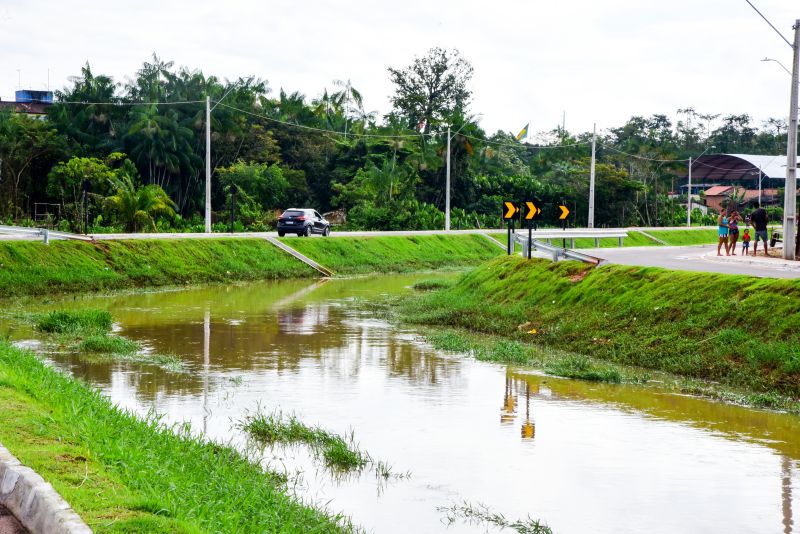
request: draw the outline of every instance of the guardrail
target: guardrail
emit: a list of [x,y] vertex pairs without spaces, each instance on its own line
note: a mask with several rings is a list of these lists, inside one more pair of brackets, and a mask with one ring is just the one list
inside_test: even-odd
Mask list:
[[43,228],[25,227],[21,227],[4,225],[0,225],[0,233],[7,233],[28,235],[42,238],[44,244],[49,244],[50,239],[67,239],[87,241],[93,241],[92,237],[63,232],[53,231]]
[[521,244],[523,249],[523,257],[529,257],[532,249],[549,255],[554,262],[564,258],[597,265],[603,261],[602,259],[564,247],[559,247],[541,240],[558,238],[570,239],[574,248],[574,238],[595,238],[595,243],[598,247],[600,238],[619,238],[619,246],[622,246],[622,239],[628,236],[627,231],[619,230],[592,230],[531,232],[530,238],[524,230],[514,234],[514,241]]

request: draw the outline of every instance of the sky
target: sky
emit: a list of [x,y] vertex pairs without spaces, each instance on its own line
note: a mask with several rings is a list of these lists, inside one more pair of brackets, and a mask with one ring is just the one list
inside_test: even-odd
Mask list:
[[[348,80],[363,94],[366,111],[389,112],[392,89],[386,67],[403,67],[432,47],[457,48],[474,66],[472,111],[489,133],[499,129],[516,132],[530,120],[532,132],[553,130],[564,118],[571,133],[619,127],[633,115],[665,114],[675,121],[677,109],[691,107],[704,114],[750,114],[758,125],[768,117],[787,118],[791,78],[777,63],[759,61],[768,56],[791,68],[792,50],[744,0],[497,0],[493,2],[462,0],[347,1],[309,0],[234,0],[222,3],[193,0],[91,2],[81,1],[0,0],[0,97],[10,101],[19,83],[25,88],[47,88],[60,89],[88,60],[94,72],[110,75],[122,83],[156,52],[163,59],[227,79],[253,75],[266,80],[273,93],[299,91],[310,99],[333,87],[333,79]],[[750,0],[791,42],[793,21],[800,16],[798,0]]]

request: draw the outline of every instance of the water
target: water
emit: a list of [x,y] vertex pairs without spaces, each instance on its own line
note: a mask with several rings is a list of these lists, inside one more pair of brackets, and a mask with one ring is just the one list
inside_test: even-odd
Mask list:
[[[510,519],[541,518],[558,533],[798,532],[792,518],[799,505],[800,418],[719,404],[650,387],[597,384],[539,376],[532,371],[477,361],[436,351],[419,340],[413,330],[397,330],[369,310],[354,306],[351,300],[407,291],[415,276],[331,280],[324,283],[297,281],[220,286],[179,291],[65,299],[31,306],[40,309],[91,307],[112,310],[119,333],[142,343],[150,350],[178,355],[187,363],[188,372],[176,373],[149,366],[118,363],[91,364],[72,354],[47,354],[55,365],[98,386],[116,403],[142,414],[153,408],[172,422],[190,421],[196,431],[244,447],[246,439],[234,424],[257,407],[297,413],[304,421],[343,434],[352,429],[359,444],[374,457],[389,463],[395,473],[412,472],[410,477],[382,481],[371,471],[340,480],[316,464],[303,448],[264,450],[264,461],[291,474],[295,490],[305,499],[345,512],[371,533],[486,532],[486,525],[470,525],[460,521],[448,527],[442,507],[465,503],[482,504]],[[0,326],[14,338],[36,348],[33,331],[8,322]]]

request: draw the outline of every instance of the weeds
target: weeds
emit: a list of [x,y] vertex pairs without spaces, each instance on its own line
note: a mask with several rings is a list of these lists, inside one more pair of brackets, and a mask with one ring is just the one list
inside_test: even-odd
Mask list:
[[61,310],[33,316],[35,326],[38,330],[48,333],[80,335],[102,333],[110,331],[112,324],[111,314],[107,311],[90,309],[73,311]]
[[95,334],[87,337],[81,340],[77,347],[80,352],[99,353],[131,354],[140,350],[139,344],[133,341],[117,335],[99,334]]
[[286,416],[280,411],[274,411],[269,414],[265,414],[258,410],[254,413],[247,415],[239,425],[240,428],[259,441],[269,444],[290,444],[303,443],[309,446],[314,455],[323,460],[326,466],[348,471],[361,469],[373,461],[367,453],[360,450],[354,442],[352,434],[346,438],[326,431],[318,427],[310,427],[301,422],[294,414]]
[[592,381],[616,383],[620,383],[622,378],[618,370],[607,366],[597,366],[584,356],[578,355],[572,355],[550,363],[544,366],[544,371],[550,374],[562,377]]
[[474,504],[465,501],[460,504],[456,504],[446,507],[437,507],[437,511],[445,514],[445,520],[449,526],[453,524],[459,519],[468,524],[481,524],[502,529],[511,529],[520,534],[552,534],[552,530],[538,519],[527,518],[523,520],[508,520],[503,514],[491,511],[485,504],[480,503]]
[[430,279],[426,280],[423,280],[416,283],[412,286],[414,290],[423,291],[428,291],[442,289],[450,287],[454,284],[454,281],[449,279]]

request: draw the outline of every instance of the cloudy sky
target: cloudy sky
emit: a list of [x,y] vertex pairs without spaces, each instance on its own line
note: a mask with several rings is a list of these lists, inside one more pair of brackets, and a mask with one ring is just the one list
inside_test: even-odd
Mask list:
[[[318,95],[336,79],[349,79],[364,94],[366,109],[387,113],[392,88],[387,78],[386,66],[402,67],[433,46],[459,49],[474,66],[472,112],[482,113],[481,123],[488,130],[517,130],[531,119],[533,131],[550,130],[560,123],[564,111],[569,131],[587,131],[596,122],[599,130],[620,125],[632,115],[662,113],[674,118],[678,108],[693,107],[702,113],[748,113],[757,120],[787,116],[790,78],[778,64],[760,62],[763,57],[775,58],[791,68],[791,48],[742,0],[500,0],[494,1],[406,0],[402,2],[303,0],[237,0],[213,3],[200,0],[81,2],[0,0],[0,97],[10,100],[20,80],[23,87],[46,88],[49,68],[50,88],[62,88],[87,60],[95,71],[122,81],[155,52],[164,59],[226,78],[253,75],[266,79],[272,89],[299,90],[310,98]],[[800,17],[798,0],[751,0],[791,40],[793,20]]]

